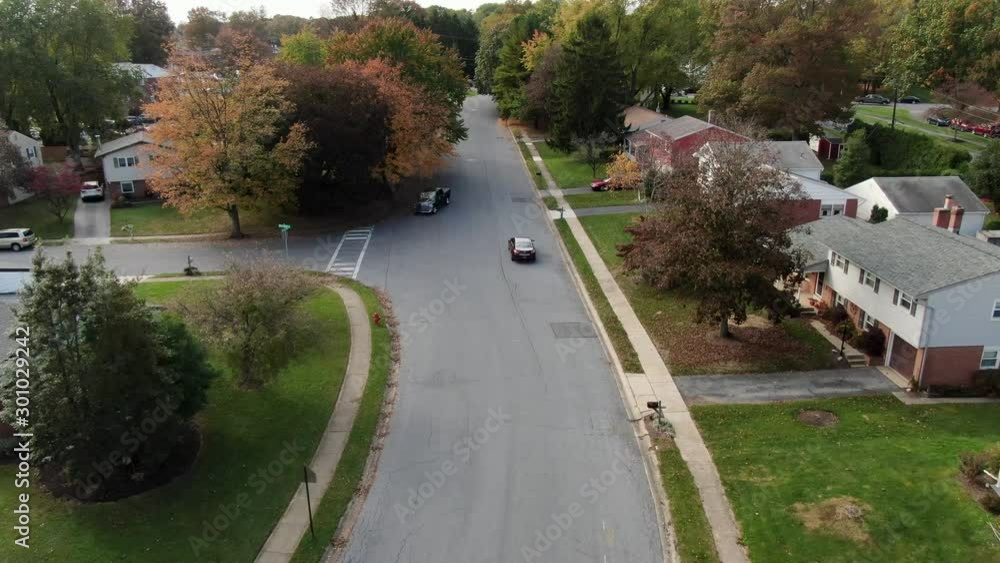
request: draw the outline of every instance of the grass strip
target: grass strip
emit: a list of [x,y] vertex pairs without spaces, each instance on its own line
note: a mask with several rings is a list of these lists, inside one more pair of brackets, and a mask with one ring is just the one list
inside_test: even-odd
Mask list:
[[681,560],[685,563],[706,563],[719,561],[714,542],[713,535],[702,505],[701,499],[693,478],[677,447],[671,443],[658,451],[661,477],[669,502],[677,548]]

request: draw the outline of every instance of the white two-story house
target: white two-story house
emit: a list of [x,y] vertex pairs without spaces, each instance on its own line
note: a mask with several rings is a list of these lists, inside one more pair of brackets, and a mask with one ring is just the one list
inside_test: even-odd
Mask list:
[[966,236],[974,236],[982,229],[989,211],[976,194],[957,176],[917,176],[915,177],[874,177],[849,187],[845,191],[860,198],[860,203],[857,216],[863,219],[870,219],[872,208],[876,205],[888,210],[888,219],[903,217],[920,224],[932,226],[935,222],[935,211],[941,207],[950,208],[957,205],[965,210],[957,232]]
[[141,131],[104,143],[95,153],[95,158],[101,158],[107,193],[112,197],[122,195],[131,199],[139,199],[149,197],[146,180],[153,173],[149,164],[155,156],[155,143],[146,131]]
[[[43,164],[42,153],[42,143],[34,138],[16,131],[7,129],[0,127],[0,135],[6,138],[17,150],[28,166],[33,167],[41,166]],[[13,193],[9,199],[0,197],[0,207],[5,206],[30,197],[30,193],[26,190],[27,186],[24,186],[14,189]]]
[[808,257],[804,271],[806,279],[799,291],[831,305],[842,304],[859,327],[880,329],[886,335],[886,350],[881,362],[924,388],[937,385],[969,385],[976,370],[1000,368],[1000,248],[971,237],[960,236],[946,228],[922,225],[904,218],[873,224],[863,220],[842,217],[808,223],[792,234],[796,244]]

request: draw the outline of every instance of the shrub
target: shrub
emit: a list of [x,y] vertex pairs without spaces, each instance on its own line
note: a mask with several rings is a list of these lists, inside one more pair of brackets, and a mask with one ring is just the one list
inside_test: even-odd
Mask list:
[[835,336],[839,337],[843,337],[846,341],[851,342],[857,337],[858,333],[857,329],[851,320],[849,318],[835,324]]
[[880,124],[869,125],[854,121],[858,129],[864,128],[871,154],[870,163],[883,169],[881,175],[940,175],[948,169],[962,170],[964,164],[971,160],[971,154],[965,149],[943,145],[928,136],[899,129],[891,129]]
[[[975,485],[986,489],[995,483],[984,471],[988,471],[995,476],[1000,469],[1000,442],[980,452],[963,452],[959,457],[959,470],[963,476]],[[985,509],[995,514],[1000,514],[1000,495],[994,494],[990,489],[980,496],[980,501]]]
[[839,325],[850,318],[846,308],[842,305],[837,304],[831,307],[828,306],[822,313],[821,317],[835,326]]
[[127,199],[124,195],[120,194],[115,196],[112,200],[111,207],[114,208],[126,208],[133,206],[132,200]]
[[885,351],[885,336],[883,332],[877,328],[873,327],[862,332],[854,338],[852,344],[867,355],[874,357],[879,357],[883,355]]
[[263,256],[249,261],[229,261],[222,283],[204,288],[175,304],[179,311],[192,322],[204,339],[221,351],[226,361],[237,375],[239,385],[246,388],[260,387],[278,372],[312,333],[310,318],[300,305],[318,287],[313,278],[298,270],[291,269],[272,258]]
[[1000,230],[1000,219],[994,218],[989,220],[985,223],[984,230]]
[[974,373],[973,378],[973,387],[977,393],[986,396],[1000,396],[1000,369],[990,369],[988,370],[980,370]]

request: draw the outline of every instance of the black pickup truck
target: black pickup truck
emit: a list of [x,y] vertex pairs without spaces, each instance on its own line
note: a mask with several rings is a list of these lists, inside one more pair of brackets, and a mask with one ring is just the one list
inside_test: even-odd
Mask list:
[[415,214],[436,214],[440,208],[450,204],[450,188],[436,188],[432,191],[421,192],[415,207]]

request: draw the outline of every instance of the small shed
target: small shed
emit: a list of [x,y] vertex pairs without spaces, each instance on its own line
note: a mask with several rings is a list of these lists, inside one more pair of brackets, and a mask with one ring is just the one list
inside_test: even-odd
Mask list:
[[809,144],[811,149],[822,159],[829,160],[837,160],[840,155],[843,143],[843,139],[824,135],[820,136],[812,135]]

